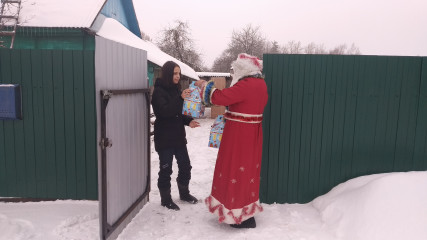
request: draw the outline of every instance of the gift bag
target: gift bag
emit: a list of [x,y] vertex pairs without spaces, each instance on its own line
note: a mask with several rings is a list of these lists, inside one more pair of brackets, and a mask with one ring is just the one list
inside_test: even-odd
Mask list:
[[185,99],[184,100],[182,114],[194,117],[194,118],[198,118],[203,117],[205,107],[202,105],[201,100],[201,89],[194,85],[195,82],[194,82],[190,84],[189,88],[191,92],[190,97]]
[[225,120],[223,115],[218,115],[213,124],[210,133],[209,142],[208,146],[211,147],[215,148],[219,148],[221,142],[223,131],[225,124]]

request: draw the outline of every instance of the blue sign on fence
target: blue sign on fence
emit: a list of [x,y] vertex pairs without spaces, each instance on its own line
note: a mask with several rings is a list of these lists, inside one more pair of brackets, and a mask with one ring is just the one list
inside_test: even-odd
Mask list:
[[0,120],[7,120],[22,119],[21,93],[21,89],[19,85],[17,84],[0,84]]

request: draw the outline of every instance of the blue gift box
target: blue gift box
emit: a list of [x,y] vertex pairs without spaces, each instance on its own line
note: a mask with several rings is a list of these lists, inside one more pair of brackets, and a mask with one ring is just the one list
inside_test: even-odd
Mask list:
[[191,116],[195,118],[200,118],[204,116],[204,107],[201,102],[200,91],[201,91],[198,87],[194,85],[194,82],[190,84],[189,88],[191,91],[190,97],[184,100],[182,114]]
[[223,131],[225,124],[224,118],[223,115],[218,115],[213,124],[210,133],[208,147],[218,148],[220,147],[221,139],[222,139]]
[[23,119],[22,118],[21,94],[21,89],[19,85],[15,84],[0,84],[0,119],[5,120]]

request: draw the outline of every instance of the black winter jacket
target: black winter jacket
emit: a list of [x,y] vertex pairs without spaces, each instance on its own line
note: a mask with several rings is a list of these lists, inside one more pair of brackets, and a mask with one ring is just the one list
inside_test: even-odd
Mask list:
[[192,117],[182,114],[183,102],[184,101],[181,97],[181,90],[177,87],[179,85],[167,86],[159,79],[157,79],[155,85],[152,97],[152,106],[156,119],[154,125],[154,142],[156,151],[162,150],[168,148],[179,147],[187,144],[185,128],[184,125],[188,125],[193,119]]

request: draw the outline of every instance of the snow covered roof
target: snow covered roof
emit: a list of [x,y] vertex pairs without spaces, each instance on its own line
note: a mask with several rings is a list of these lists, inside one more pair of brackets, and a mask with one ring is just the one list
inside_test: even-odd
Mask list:
[[106,0],[26,0],[21,3],[22,8],[19,15],[20,26],[33,27],[57,27],[80,28],[88,28],[90,27],[101,10]]
[[199,78],[192,68],[162,51],[156,46],[150,42],[144,41],[135,35],[119,22],[114,19],[105,17],[101,12],[102,9],[107,0],[24,0],[21,5],[22,8],[19,15],[20,27],[53,27],[76,28],[86,28],[92,30],[102,37],[147,51],[148,60],[157,65],[162,66],[165,62],[170,60],[175,62],[180,65],[182,74],[190,78],[198,80]]
[[200,77],[231,77],[231,74],[229,73],[213,72],[196,72],[196,74]]
[[163,66],[164,63],[168,61],[174,61],[180,66],[182,74],[190,78],[198,80],[199,78],[195,71],[190,67],[184,63],[165,53],[152,43],[139,38],[131,32],[116,20],[111,18],[107,18],[101,14],[98,17],[95,22],[91,28],[97,35],[113,41],[128,45],[136,48],[146,50],[148,60],[159,66]]

